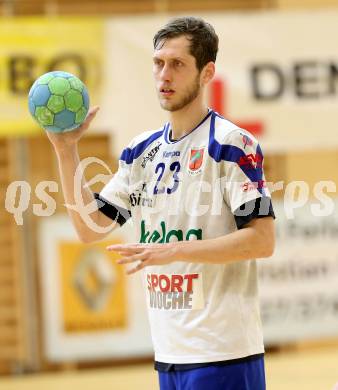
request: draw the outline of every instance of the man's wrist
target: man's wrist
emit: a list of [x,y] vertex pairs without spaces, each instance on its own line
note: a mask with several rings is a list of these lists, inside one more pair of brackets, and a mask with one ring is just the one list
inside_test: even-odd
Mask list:
[[180,241],[173,244],[174,254],[174,261],[191,261],[190,257],[191,251],[191,246],[193,245],[194,241]]
[[61,157],[64,156],[69,155],[73,155],[73,154],[78,152],[78,147],[77,143],[73,143],[75,144],[67,144],[60,146],[55,146],[54,144],[54,149],[57,155]]

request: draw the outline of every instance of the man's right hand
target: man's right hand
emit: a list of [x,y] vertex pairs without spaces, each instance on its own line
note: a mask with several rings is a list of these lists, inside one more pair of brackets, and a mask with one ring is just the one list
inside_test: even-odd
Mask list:
[[60,133],[55,133],[50,131],[46,131],[47,135],[49,139],[53,145],[56,151],[62,150],[69,147],[76,145],[86,130],[89,128],[90,124],[95,117],[100,107],[96,106],[90,109],[84,121],[80,127],[76,129],[71,131],[67,131]]

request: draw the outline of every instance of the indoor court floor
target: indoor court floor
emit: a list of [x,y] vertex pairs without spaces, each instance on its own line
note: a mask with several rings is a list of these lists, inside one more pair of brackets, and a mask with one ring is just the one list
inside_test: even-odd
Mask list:
[[[26,376],[0,378],[0,390],[136,390],[153,390],[158,389],[157,376],[151,364],[136,365],[110,368],[73,371],[58,373],[37,374]],[[267,390],[338,390],[335,385],[338,381],[338,347],[335,345],[322,347],[301,348],[280,352],[266,354]]]

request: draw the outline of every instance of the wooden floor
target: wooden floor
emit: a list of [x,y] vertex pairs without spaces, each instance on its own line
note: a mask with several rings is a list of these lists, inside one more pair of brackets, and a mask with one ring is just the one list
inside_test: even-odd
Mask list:
[[[136,390],[152,390],[158,389],[157,378],[151,364],[144,364],[139,366],[103,369],[80,371],[71,371],[63,373],[57,373],[10,378],[0,378],[0,390]],[[338,346],[325,347],[279,352],[266,355],[267,390],[333,390],[335,385],[338,381]]]

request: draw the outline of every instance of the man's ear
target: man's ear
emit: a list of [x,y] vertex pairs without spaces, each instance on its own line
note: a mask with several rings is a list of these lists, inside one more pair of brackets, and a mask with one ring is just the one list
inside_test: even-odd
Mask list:
[[201,80],[202,84],[206,84],[210,82],[214,76],[215,74],[215,63],[213,62],[208,62],[210,63],[206,64],[202,71],[202,75]]

